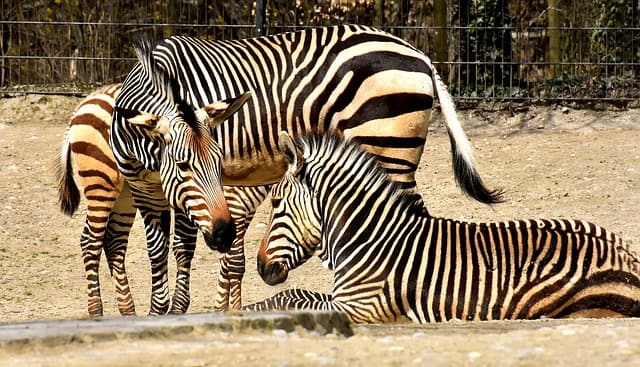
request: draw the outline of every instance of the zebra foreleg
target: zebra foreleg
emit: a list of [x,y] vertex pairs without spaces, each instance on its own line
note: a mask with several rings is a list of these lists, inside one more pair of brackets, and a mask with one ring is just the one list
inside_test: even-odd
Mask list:
[[241,305],[241,283],[245,270],[244,235],[246,231],[245,227],[236,225],[236,237],[229,252],[220,256],[220,269],[214,304],[214,311],[226,311],[232,309],[239,309]]
[[233,222],[236,227],[236,237],[234,240],[230,251],[220,257],[220,270],[214,303],[214,310],[219,311],[224,311],[232,309],[238,309],[242,306],[241,295],[241,283],[245,272],[246,264],[244,249],[244,238],[257,208],[264,200],[268,194],[270,185],[264,185],[260,186],[224,186],[225,199],[229,208]]
[[269,298],[264,300],[241,308],[241,310],[250,311],[278,311],[301,310],[330,311],[337,309],[332,302],[332,298],[330,294],[319,293],[303,289],[289,289],[280,292]]
[[159,315],[166,314],[169,308],[168,273],[168,261],[169,243],[168,238],[170,225],[171,223],[169,210],[152,210],[140,207],[140,211],[145,224],[145,228],[147,240],[147,248],[150,261],[152,278],[152,286],[149,315]]
[[[246,232],[254,213],[238,212],[231,210],[233,222],[236,228],[236,237],[233,242],[230,251],[220,257],[220,269],[217,290],[214,302],[214,311],[226,311],[240,308],[242,304],[241,299],[241,284],[246,268],[246,263],[244,249],[244,239]],[[228,204],[231,208],[234,201],[229,199]]]
[[190,304],[190,273],[192,261],[196,247],[197,235],[197,229],[182,211],[175,209],[175,229],[174,236],[173,251],[177,266],[177,270],[176,283],[170,311],[171,314],[181,314],[186,312]]

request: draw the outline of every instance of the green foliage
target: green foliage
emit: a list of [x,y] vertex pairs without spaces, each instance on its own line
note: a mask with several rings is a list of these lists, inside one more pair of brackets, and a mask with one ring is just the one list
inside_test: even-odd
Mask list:
[[640,37],[637,32],[630,31],[631,29],[640,27],[640,19],[637,0],[593,0],[594,6],[597,10],[598,17],[595,26],[597,27],[592,34],[592,54],[597,61],[602,62],[629,62],[636,60],[640,57]]
[[462,32],[459,56],[462,61],[470,63],[477,62],[478,65],[465,65],[461,67],[460,76],[462,80],[468,80],[467,90],[462,92],[468,93],[473,97],[494,97],[500,94],[499,87],[511,77],[512,45],[511,32],[513,28],[511,15],[506,0],[472,0],[460,5],[461,7],[467,5],[470,16],[468,20],[461,19],[461,26],[465,27]]

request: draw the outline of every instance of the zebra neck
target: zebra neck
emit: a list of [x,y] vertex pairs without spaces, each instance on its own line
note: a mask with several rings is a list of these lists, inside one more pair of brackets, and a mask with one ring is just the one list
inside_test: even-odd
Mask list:
[[[380,188],[376,190],[362,190],[358,192],[348,193],[340,197],[341,201],[329,202],[333,209],[325,210],[320,209],[324,216],[324,235],[323,239],[324,255],[320,257],[333,267],[335,271],[348,270],[353,263],[365,258],[381,258],[371,263],[380,269],[385,268],[387,261],[394,257],[401,256],[401,252],[406,251],[416,240],[426,224],[428,218],[412,215],[410,203],[390,197],[391,192],[386,188]],[[373,204],[365,210],[357,210],[358,206],[365,202],[370,202],[374,200]],[[395,254],[386,260],[381,259],[391,253]],[[388,271],[382,271],[381,276]]]

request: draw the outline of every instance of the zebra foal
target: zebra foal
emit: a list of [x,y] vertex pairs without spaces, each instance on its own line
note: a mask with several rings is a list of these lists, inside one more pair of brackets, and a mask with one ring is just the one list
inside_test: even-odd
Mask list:
[[261,244],[258,257],[258,271],[266,283],[273,285],[285,281],[289,272],[316,253],[334,273],[334,285],[331,296],[300,290],[284,291],[262,302],[248,306],[247,310],[289,309],[304,308],[341,310],[356,322],[380,323],[406,319],[421,323],[451,320],[535,319],[542,317],[579,317],[640,316],[640,258],[620,238],[598,226],[587,222],[570,220],[520,220],[491,223],[471,223],[432,217],[422,211],[421,203],[401,193],[377,166],[371,156],[337,137],[312,135],[301,138],[295,142],[284,132],[280,138],[280,146],[288,161],[288,170],[280,182],[272,188],[272,213],[268,231]]

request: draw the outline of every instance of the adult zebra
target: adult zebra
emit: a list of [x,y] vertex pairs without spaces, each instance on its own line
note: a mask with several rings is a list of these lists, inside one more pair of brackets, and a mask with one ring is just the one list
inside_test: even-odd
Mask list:
[[279,143],[289,162],[288,172],[272,190],[272,219],[259,251],[258,270],[265,282],[272,285],[283,282],[291,271],[316,253],[334,273],[334,285],[331,296],[300,290],[287,290],[245,309],[252,310],[309,308],[341,310],[356,322],[392,322],[405,319],[421,323],[449,320],[532,319],[543,317],[574,317],[640,316],[640,258],[617,236],[591,223],[569,220],[523,220],[494,223],[469,223],[429,216],[423,212],[421,204],[403,194],[376,165],[373,157],[338,137],[313,135],[300,138],[296,143],[284,132]]
[[[174,251],[178,262],[178,277],[174,302],[176,306],[188,301],[188,277],[180,275],[189,272],[190,264],[180,240],[200,229],[210,247],[227,252],[234,237],[233,226],[229,226],[230,215],[225,200],[221,200],[220,165],[222,151],[211,135],[210,130],[218,125],[246,101],[248,94],[234,100],[219,102],[195,111],[180,98],[173,79],[155,66],[149,47],[142,45],[137,51],[145,71],[138,76],[148,83],[145,91],[152,94],[156,104],[135,110],[119,110],[126,118],[118,121],[115,128],[120,137],[119,142],[132,152],[126,167],[130,168],[129,175],[124,177],[119,171],[109,144],[109,125],[113,112],[114,100],[120,91],[120,84],[105,87],[89,95],[75,111],[66,134],[57,171],[60,210],[69,215],[75,212],[81,200],[76,180],[81,184],[88,202],[86,219],[81,239],[81,246],[88,288],[88,311],[91,316],[101,316],[103,311],[100,293],[98,269],[101,254],[104,249],[116,289],[119,311],[124,315],[134,314],[135,310],[124,265],[124,260],[129,232],[135,218],[134,197],[145,221],[154,278],[151,313],[164,313],[168,304],[164,299],[166,295],[166,236],[168,232],[167,223],[161,223],[168,215],[169,204],[176,209],[175,229],[177,241]],[[187,296],[181,293],[186,288]]]
[[[451,141],[455,179],[467,194],[484,203],[500,202],[500,192],[487,189],[479,176],[470,145],[458,121],[452,100],[431,62],[424,54],[397,37],[369,27],[351,25],[309,29],[297,32],[250,39],[227,41],[210,41],[184,37],[173,37],[163,40],[155,46],[154,55],[160,67],[177,80],[182,97],[192,106],[200,106],[248,91],[252,93],[251,101],[213,133],[224,149],[222,168],[223,184],[234,186],[258,186],[276,183],[285,171],[285,159],[276,147],[279,131],[286,130],[297,136],[310,131],[338,133],[361,144],[366,150],[374,154],[393,180],[409,191],[415,191],[415,174],[424,146],[434,97],[438,97]],[[222,273],[215,308],[220,310],[239,306],[240,298],[229,300],[227,294],[240,295],[240,283],[244,270],[244,255],[242,246],[231,250],[233,256],[223,260],[223,268],[229,271]],[[136,75],[143,70],[137,65],[130,74],[116,103],[117,107],[134,109],[153,102],[138,95],[145,89],[136,82]],[[251,217],[256,206],[246,206],[246,216]],[[112,135],[114,145],[118,144],[118,136]],[[254,196],[258,203],[266,197]]]

